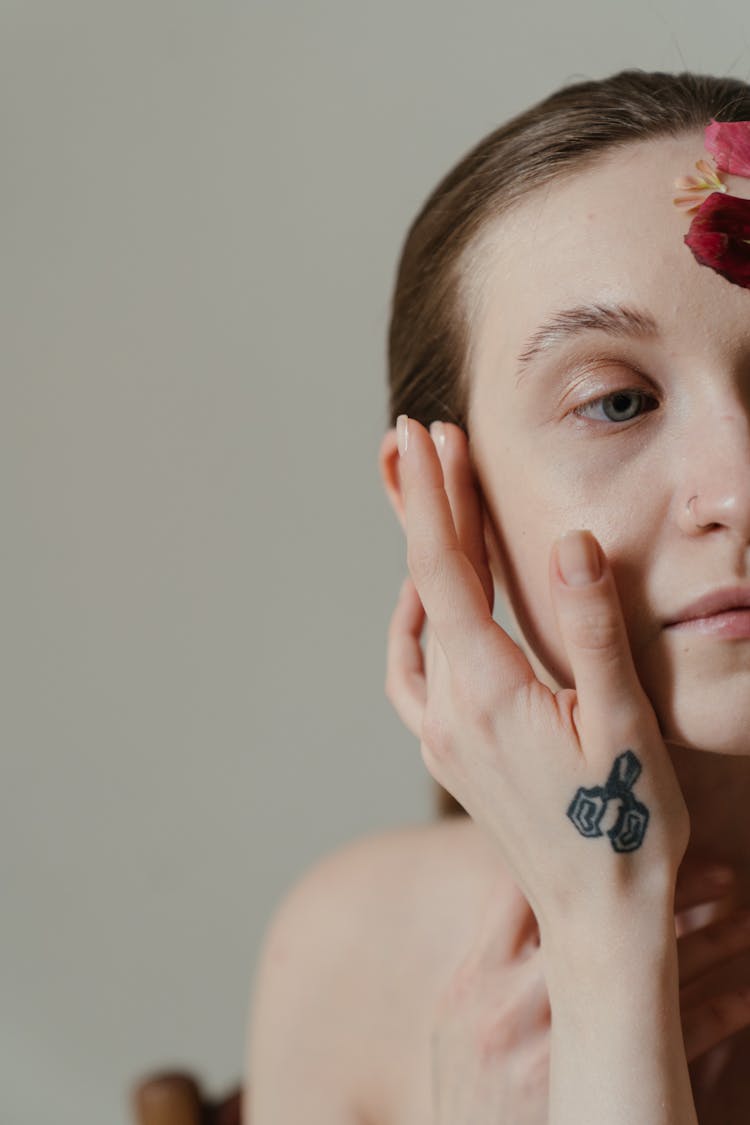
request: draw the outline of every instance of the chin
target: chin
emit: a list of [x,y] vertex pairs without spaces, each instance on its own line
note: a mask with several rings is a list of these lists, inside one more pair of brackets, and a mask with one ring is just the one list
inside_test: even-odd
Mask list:
[[721,642],[682,646],[650,646],[637,662],[638,675],[656,714],[664,740],[673,747],[737,757],[750,757],[750,647]]
[[659,707],[655,707],[663,739],[673,749],[685,749],[739,757],[750,757],[750,693],[745,692],[745,697],[739,701],[722,700],[720,692],[714,692],[712,699],[705,698],[702,693],[693,692],[691,699],[681,704],[677,701],[665,714]]

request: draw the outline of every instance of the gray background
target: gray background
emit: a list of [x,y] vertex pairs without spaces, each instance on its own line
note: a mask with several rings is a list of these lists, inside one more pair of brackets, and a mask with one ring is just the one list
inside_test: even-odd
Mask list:
[[20,1],[0,3],[0,311],[3,351],[0,438],[2,685],[0,1116],[1,1125],[126,1125],[130,1082],[155,1066],[189,1066],[218,1094],[241,1077],[250,983],[265,926],[288,885],[322,855],[365,833],[432,818],[432,788],[414,742],[383,695],[386,626],[405,567],[405,548],[377,472],[377,449],[386,423],[385,334],[395,263],[408,223],[437,179],[484,133],[565,82],[606,75],[624,67],[750,74],[747,4],[567,2],[433,4],[424,2],[254,4],[216,0]]

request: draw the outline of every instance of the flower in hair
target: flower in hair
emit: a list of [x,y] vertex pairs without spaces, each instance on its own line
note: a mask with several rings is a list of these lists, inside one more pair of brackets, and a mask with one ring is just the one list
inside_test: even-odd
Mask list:
[[705,130],[705,146],[713,155],[718,169],[728,173],[750,178],[750,121],[736,122],[719,122],[712,118]]
[[[699,263],[713,269],[732,283],[750,288],[750,199],[730,195],[719,175],[720,171],[750,178],[750,121],[736,122],[719,122],[712,118],[704,133],[706,148],[714,155],[716,170],[704,159],[695,164],[702,177],[681,177],[673,184],[680,194],[672,200],[679,209],[689,211],[697,209],[684,240]],[[700,196],[709,191],[708,195],[700,201]]]
[[674,183],[674,187],[681,193],[672,201],[681,210],[688,211],[698,208],[703,201],[703,194],[707,191],[727,192],[727,187],[721,180],[717,172],[705,159],[698,160],[695,166],[701,174],[701,177],[689,176],[679,177]]
[[699,263],[708,266],[733,283],[750,288],[750,200],[713,191],[701,205],[693,220],[684,240]]

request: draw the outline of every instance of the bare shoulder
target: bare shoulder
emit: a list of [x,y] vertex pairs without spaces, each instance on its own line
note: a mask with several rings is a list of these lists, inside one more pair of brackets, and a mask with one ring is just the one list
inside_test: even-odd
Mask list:
[[369,901],[380,910],[384,904],[383,894],[391,896],[391,907],[401,898],[407,908],[413,904],[420,891],[429,891],[453,878],[466,879],[468,862],[477,882],[483,882],[486,872],[498,869],[498,861],[468,816],[455,816],[431,822],[403,825],[370,833],[349,841],[319,859],[301,875],[286,894],[285,901],[319,893],[324,890],[335,896],[339,892],[345,892],[344,904],[348,905],[354,899],[361,906]]
[[506,878],[503,866],[469,817],[463,816],[390,829],[356,839],[325,860],[314,875],[327,881],[326,893],[356,912],[355,930],[348,931],[351,942],[342,955],[347,967],[339,982],[341,1005],[340,1026],[361,1119],[372,1123],[424,1120],[429,1096],[429,1042],[436,999],[472,943],[490,891]]
[[325,901],[331,926],[340,932],[343,926],[351,936],[353,927],[369,952],[370,966],[380,953],[386,968],[394,964],[394,947],[388,945],[388,938],[412,939],[420,949],[422,939],[429,935],[428,947],[440,956],[446,945],[472,934],[476,907],[482,895],[503,870],[499,857],[493,853],[469,816],[456,816],[426,823],[399,826],[358,837],[317,861],[291,890],[291,898]]
[[[425,1023],[438,989],[469,944],[490,883],[497,878],[499,865],[469,817],[453,817],[433,822],[400,826],[357,837],[319,859],[286,890],[267,929],[254,1003],[255,1020],[261,1028],[273,1025],[280,1040],[278,1011],[288,1010],[290,1026],[283,1031],[284,1051],[289,1051],[293,1024],[305,1038],[304,1051],[309,1055],[310,1027],[316,1027],[316,1086],[345,1084],[358,1121],[393,1121],[389,1105],[408,1095],[398,1063],[425,1047]],[[254,1048],[252,1033],[248,1074],[270,1068],[262,1058],[263,1033]]]
[[316,861],[286,890],[271,922],[270,933],[302,929],[309,941],[319,941],[327,947],[348,949],[353,962],[360,951],[372,970],[379,961],[385,971],[394,966],[394,948],[402,950],[401,942],[410,939],[418,943],[429,934],[428,949],[439,958],[447,943],[463,932],[470,933],[472,907],[492,876],[496,876],[501,867],[469,817],[462,816],[380,830],[351,840]]
[[402,944],[395,937],[407,930],[408,886],[417,887],[425,839],[435,834],[428,827],[408,826],[363,836],[331,851],[308,867],[283,892],[267,924],[252,983],[246,1047],[245,1084],[250,1093],[250,1120],[304,1120],[342,1125],[368,1120],[362,1105],[378,1049],[378,1033],[372,1001],[382,983],[382,972]]

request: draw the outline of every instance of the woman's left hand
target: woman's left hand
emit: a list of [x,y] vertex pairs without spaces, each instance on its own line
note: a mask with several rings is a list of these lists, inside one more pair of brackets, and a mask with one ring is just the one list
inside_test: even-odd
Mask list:
[[[516,1125],[546,1125],[548,1117],[550,1008],[535,916],[517,886],[509,896],[502,879],[489,897],[484,918],[474,943],[441,994],[435,1010],[431,1046],[434,1125],[493,1125],[500,1120]],[[676,913],[710,903],[730,908],[730,914],[677,938],[682,1024],[688,1066],[694,1086],[699,1065],[706,1062],[710,1052],[750,1026],[750,999],[745,988],[727,989],[725,970],[729,962],[738,957],[738,980],[750,975],[750,930],[731,909],[732,885],[724,892],[713,889],[707,874],[711,865],[689,858],[679,868],[675,897]],[[712,977],[724,983],[712,987]]]
[[488,898],[484,917],[471,948],[441,993],[434,1011],[430,1049],[433,1125],[493,1125],[501,1121],[521,1125],[546,1125],[548,1117],[550,1009],[541,951],[536,940],[536,919],[523,894],[516,886],[509,897],[502,880]]

